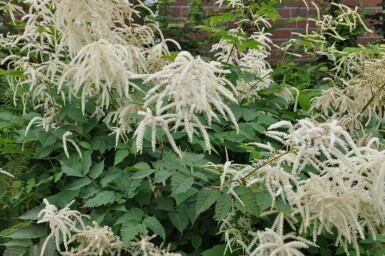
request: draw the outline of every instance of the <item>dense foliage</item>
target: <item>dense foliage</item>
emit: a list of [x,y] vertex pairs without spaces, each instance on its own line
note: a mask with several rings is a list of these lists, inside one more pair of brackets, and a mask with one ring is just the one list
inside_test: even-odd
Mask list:
[[[203,2],[196,0],[189,17],[189,23],[173,34],[167,25],[168,14],[161,8],[170,1],[146,5],[139,1],[115,0],[24,0],[25,10],[14,1],[0,1],[0,10],[12,18],[5,22],[11,33],[1,37],[0,140],[1,249],[4,255],[217,255],[295,256],[308,255],[384,255],[385,201],[385,156],[383,136],[385,63],[382,49],[376,45],[362,46],[356,44],[356,37],[371,31],[363,22],[358,10],[333,2],[330,10],[310,19],[318,27],[280,46],[271,42],[271,22],[279,17],[276,8],[281,4],[276,0],[261,1],[219,0],[217,6],[227,7],[221,12],[213,13],[206,22],[198,22]],[[270,63],[272,50],[283,57]],[[22,21],[17,19],[17,12],[23,15]]]

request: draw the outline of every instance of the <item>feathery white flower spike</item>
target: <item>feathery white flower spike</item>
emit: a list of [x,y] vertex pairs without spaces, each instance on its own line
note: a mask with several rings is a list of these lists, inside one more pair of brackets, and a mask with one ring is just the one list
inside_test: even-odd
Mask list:
[[70,142],[76,150],[81,158],[82,158],[82,153],[79,147],[73,140],[68,138],[69,135],[70,137],[73,133],[69,131],[67,131],[63,134],[62,139],[64,151],[68,159],[69,157],[70,159],[69,150],[68,152],[67,142]]
[[[238,103],[234,96],[236,93],[236,88],[222,76],[230,71],[221,69],[221,64],[217,62],[212,62],[208,63],[200,59],[200,57],[194,58],[189,52],[180,52],[174,62],[167,65],[162,70],[151,75],[146,76],[145,82],[150,84],[154,82],[155,86],[148,91],[145,97],[145,107],[148,107],[155,102],[155,112],[158,119],[162,116],[167,117],[167,122],[161,121],[169,127],[172,122],[174,124],[172,130],[177,130],[180,126],[184,127],[190,141],[193,139],[193,135],[198,129],[203,136],[206,143],[207,151],[211,148],[206,128],[197,117],[203,113],[209,127],[214,119],[219,120],[218,113],[222,115],[225,119],[229,118],[239,132],[238,125],[234,115],[225,102],[225,100],[235,103]],[[149,111],[141,113],[149,117]],[[137,140],[139,147],[141,142]],[[144,125],[145,121],[140,123]],[[138,135],[141,135],[138,129]],[[139,136],[139,139],[143,136]]]
[[78,225],[80,225],[82,229],[86,229],[84,223],[81,217],[82,217],[81,213],[75,210],[71,210],[70,206],[76,201],[74,200],[68,204],[62,209],[58,210],[56,206],[49,203],[47,199],[44,199],[45,208],[40,211],[38,215],[39,221],[38,219],[37,223],[43,223],[48,222],[50,229],[50,233],[44,242],[42,247],[40,256],[44,256],[45,249],[48,243],[51,238],[55,240],[56,249],[61,253],[60,244],[60,240],[62,239],[66,251],[68,251],[68,243],[72,236],[71,231],[78,231]]
[[0,169],[0,174],[3,174],[12,178],[15,178],[15,176],[1,168]]
[[84,230],[79,230],[68,242],[68,244],[72,243],[76,243],[79,245],[75,248],[72,248],[70,252],[65,252],[61,255],[66,256],[101,256],[107,254],[111,256],[119,256],[123,248],[123,243],[117,235],[116,237],[109,226],[100,227],[96,222],[92,221],[93,226],[86,226]]

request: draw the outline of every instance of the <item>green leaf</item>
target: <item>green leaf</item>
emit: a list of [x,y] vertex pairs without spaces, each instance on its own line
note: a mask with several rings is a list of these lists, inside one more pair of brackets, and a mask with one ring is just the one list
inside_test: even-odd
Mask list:
[[90,178],[95,179],[99,177],[102,172],[104,168],[104,161],[97,163],[92,165],[92,166],[88,175]]
[[271,207],[272,205],[272,198],[270,194],[268,192],[264,191],[260,191],[256,193],[257,201],[258,204],[261,210],[262,211]]
[[114,183],[117,185],[117,189],[119,189],[125,197],[130,198],[132,198],[137,195],[137,191],[141,184],[143,180],[137,179],[131,179],[126,173],[122,173],[124,174],[119,175],[114,179]]
[[258,123],[256,122],[249,122],[248,124],[253,127],[253,129],[260,133],[264,133],[266,130],[267,129]]
[[155,172],[154,179],[154,183],[161,183],[166,181],[172,174],[173,173],[165,170],[159,170]]
[[41,206],[38,206],[36,207],[35,207],[31,209],[25,213],[20,216],[19,215],[19,219],[26,220],[38,220],[38,215],[40,211],[45,207]]
[[199,235],[193,235],[191,238],[191,243],[193,247],[195,250],[199,249],[202,243],[202,237]]
[[140,208],[134,207],[132,208],[130,208],[126,213],[119,217],[115,223],[115,225],[119,224],[123,224],[123,225],[127,222],[134,221],[138,222],[142,221],[144,213]]
[[82,168],[81,163],[77,161],[78,162],[71,161],[71,159],[63,161],[60,161],[60,162],[62,170],[67,176],[83,177]]
[[182,193],[176,194],[173,196],[175,200],[177,205],[178,205],[183,202],[190,198],[199,192],[197,188],[191,187],[191,188],[187,190],[188,191]]
[[187,226],[189,221],[188,217],[184,214],[172,212],[168,212],[169,218],[172,224],[177,228],[180,233],[184,233],[183,232]]
[[143,222],[147,225],[147,227],[153,231],[156,234],[163,238],[164,241],[165,239],[165,232],[164,228],[157,218],[150,216],[149,216],[145,218]]
[[140,170],[134,173],[134,175],[130,178],[135,179],[142,179],[150,175],[156,171],[157,170],[151,169],[142,169],[144,170]]
[[114,192],[112,191],[104,191],[97,194],[96,195],[96,196],[90,199],[85,201],[85,203],[83,207],[88,208],[96,207],[104,205],[110,204],[121,199],[121,197]]
[[214,256],[225,255],[225,251],[226,247],[225,245],[216,245],[210,249],[206,250],[202,253],[202,256]]
[[215,208],[215,217],[219,220],[224,219],[230,211],[232,201],[232,197],[230,195],[226,194],[222,194],[217,201]]
[[77,179],[73,182],[65,187],[65,189],[70,190],[76,190],[81,188],[85,186],[90,184],[92,182],[89,179],[85,178],[80,178],[78,179]]
[[241,201],[241,203],[239,200],[235,200],[235,207],[242,212],[246,214],[247,213],[257,216],[259,216],[260,212],[260,208],[257,201],[257,197],[255,193],[252,189],[245,187],[238,186],[235,190]]
[[83,147],[84,148],[90,150],[92,149],[91,145],[87,142],[85,141],[81,141],[80,143],[79,141],[79,146]]
[[123,243],[127,245],[128,245],[129,242],[138,235],[146,232],[146,224],[140,223],[133,221],[124,224],[121,229],[121,234]]
[[185,192],[190,189],[194,182],[194,179],[191,177],[187,177],[178,173],[175,173],[171,178],[172,194],[174,195],[179,194]]
[[57,140],[56,136],[52,135],[47,136],[49,137],[44,138],[44,140],[42,140],[42,146],[45,147],[53,145]]
[[127,150],[118,150],[115,155],[114,166],[115,166],[120,163],[129,155],[129,151]]
[[82,168],[83,166],[82,171],[83,175],[87,175],[90,170],[91,164],[92,166],[92,158],[91,160],[92,151],[87,151],[83,153],[82,162]]
[[197,216],[201,213],[206,210],[216,202],[221,195],[221,193],[219,190],[210,188],[204,188],[198,193],[197,197],[196,208],[196,216]]
[[258,113],[254,112],[256,111],[252,109],[244,109],[243,115],[243,119],[248,122],[254,120],[258,117]]
[[172,199],[167,197],[158,197],[153,200],[155,201],[153,201],[156,206],[155,210],[156,209],[159,210],[163,210],[169,212],[170,212],[174,210],[174,203]]
[[311,105],[311,98],[306,94],[302,92],[300,92],[299,96],[298,101],[300,105],[303,110],[308,111],[310,109]]
[[23,228],[16,231],[7,236],[8,238],[19,239],[33,239],[43,237],[47,235],[46,228],[42,226],[29,226],[24,228]]
[[234,105],[230,106],[231,110],[235,117],[238,122],[239,120],[243,115],[243,108],[237,105]]

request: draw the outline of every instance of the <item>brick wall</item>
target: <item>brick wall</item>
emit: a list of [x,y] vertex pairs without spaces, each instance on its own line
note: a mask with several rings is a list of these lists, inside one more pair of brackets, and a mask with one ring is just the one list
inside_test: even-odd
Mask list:
[[[293,18],[300,17],[307,18],[316,16],[316,9],[311,5],[311,1],[307,0],[309,8],[308,10],[302,1],[294,1],[288,4],[283,4],[283,6],[277,9],[281,17],[272,24],[276,23],[288,21]],[[303,20],[290,23],[273,30],[272,32],[274,43],[280,44],[293,36],[292,32],[304,33],[306,28],[307,21]],[[344,0],[343,3],[351,7],[359,6],[361,12],[372,13],[382,12],[381,7],[376,6],[382,1],[380,0],[361,0],[361,4],[359,0]],[[172,11],[172,15],[175,17],[175,21],[183,21],[187,16],[186,12],[189,10],[189,6],[186,0],[175,0],[175,2],[170,5]],[[203,0],[205,11],[209,12],[219,7],[215,5],[215,0],[211,0],[207,2]],[[383,37],[374,34],[366,37],[359,38],[359,43],[367,43],[368,41],[380,39]],[[309,29],[314,28],[314,24],[309,23]]]

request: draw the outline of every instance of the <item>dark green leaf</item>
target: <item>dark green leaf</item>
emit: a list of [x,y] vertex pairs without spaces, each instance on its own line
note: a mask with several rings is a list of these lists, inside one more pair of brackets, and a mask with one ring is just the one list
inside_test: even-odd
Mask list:
[[226,194],[222,194],[218,199],[216,204],[215,211],[215,217],[219,220],[223,219],[227,216],[230,211],[232,201],[232,197],[230,195]]
[[114,166],[115,166],[120,163],[129,155],[129,151],[127,150],[118,150],[115,154]]
[[110,204],[121,199],[121,197],[114,192],[112,191],[104,191],[99,193],[94,197],[85,201],[85,203],[83,207],[88,208],[96,207],[104,205]]
[[170,212],[168,213],[171,223],[177,228],[180,233],[184,233],[183,232],[187,226],[189,221],[188,217],[185,215],[180,213]]
[[97,163],[92,165],[92,166],[88,175],[90,178],[95,179],[99,177],[102,172],[104,168],[104,161]]
[[211,206],[217,201],[221,194],[221,193],[219,190],[210,188],[204,188],[198,193],[197,197],[196,208],[196,214],[197,216],[201,213],[206,210]]
[[165,232],[164,228],[157,218],[150,216],[149,216],[145,218],[143,222],[147,225],[147,227],[153,231],[156,234],[163,238],[164,241],[165,239]]
[[190,189],[194,182],[194,179],[191,177],[187,177],[181,174],[177,173],[175,173],[171,178],[172,194],[174,195],[179,194],[185,192]]

